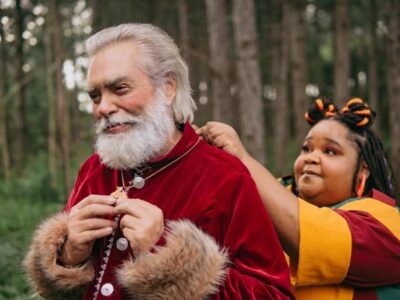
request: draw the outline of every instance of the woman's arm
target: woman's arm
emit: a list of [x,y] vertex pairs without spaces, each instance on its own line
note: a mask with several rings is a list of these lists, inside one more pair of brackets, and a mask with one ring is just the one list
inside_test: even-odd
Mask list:
[[299,213],[298,198],[279,183],[276,179],[266,168],[252,157],[245,149],[238,135],[234,129],[228,125],[217,122],[208,122],[206,125],[198,129],[198,134],[201,134],[206,141],[239,158],[248,169],[257,186],[258,191],[262,199],[263,203],[269,214],[285,251],[291,258],[292,260],[297,261],[299,248]]

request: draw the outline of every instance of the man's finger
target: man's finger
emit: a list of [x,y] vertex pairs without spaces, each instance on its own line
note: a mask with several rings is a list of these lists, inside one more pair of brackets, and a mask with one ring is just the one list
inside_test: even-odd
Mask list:
[[93,219],[88,219],[80,221],[78,226],[81,231],[81,232],[95,230],[104,228],[108,227],[112,227],[114,230],[117,226],[117,224],[115,221],[111,220],[104,219],[98,218],[91,218]]
[[107,227],[103,228],[94,230],[87,231],[80,233],[78,238],[80,243],[82,244],[89,243],[98,239],[101,238],[105,237],[109,235],[113,232],[113,228],[111,227]]
[[91,204],[86,206],[85,206],[76,212],[77,213],[74,212],[75,216],[80,220],[99,217],[104,217],[110,215],[114,215],[114,206],[101,204]]
[[89,195],[89,196],[85,198],[73,207],[75,207],[79,209],[91,204],[99,204],[110,205],[114,205],[116,200],[114,197],[107,195]]

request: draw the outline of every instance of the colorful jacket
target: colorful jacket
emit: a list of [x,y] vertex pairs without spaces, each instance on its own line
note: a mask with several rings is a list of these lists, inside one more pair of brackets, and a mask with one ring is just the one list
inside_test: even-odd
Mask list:
[[395,204],[395,200],[374,189],[370,197],[349,199],[331,207],[317,207],[299,198],[300,243],[299,248],[299,260],[297,264],[290,262],[292,284],[294,288],[296,298],[300,300],[304,299],[311,300],[377,300],[400,299],[400,218],[399,209]]

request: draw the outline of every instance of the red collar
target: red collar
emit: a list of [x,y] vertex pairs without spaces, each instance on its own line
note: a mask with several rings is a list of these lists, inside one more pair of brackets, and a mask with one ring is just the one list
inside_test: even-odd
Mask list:
[[381,201],[391,206],[396,206],[396,202],[395,199],[392,198],[378,190],[374,189],[372,189],[371,196],[371,198]]

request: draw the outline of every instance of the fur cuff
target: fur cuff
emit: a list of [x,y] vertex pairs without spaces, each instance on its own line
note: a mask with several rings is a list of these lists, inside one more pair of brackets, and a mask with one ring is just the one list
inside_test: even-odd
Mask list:
[[118,272],[118,280],[128,294],[134,299],[144,299],[148,300],[157,299],[205,299],[208,295],[215,294],[218,290],[218,286],[223,282],[226,271],[225,269],[228,261],[226,251],[220,249],[214,239],[199,229],[192,222],[185,220],[179,221],[170,221],[167,227],[166,246],[158,248],[156,253],[151,253],[139,255],[134,261],[126,261]]
[[61,266],[56,263],[57,255],[57,250],[66,237],[67,227],[67,222],[68,214],[63,212],[57,214],[51,218],[43,222],[36,231],[28,253],[23,263],[28,275],[28,279],[36,291],[46,299],[81,299],[85,287],[94,277],[94,268],[90,262],[82,266],[74,268],[66,268]]

